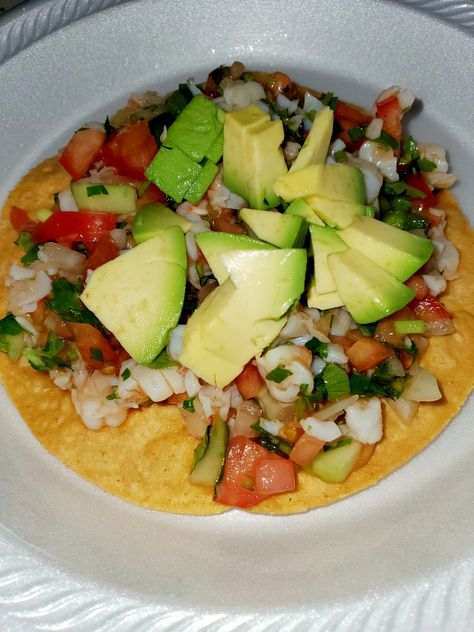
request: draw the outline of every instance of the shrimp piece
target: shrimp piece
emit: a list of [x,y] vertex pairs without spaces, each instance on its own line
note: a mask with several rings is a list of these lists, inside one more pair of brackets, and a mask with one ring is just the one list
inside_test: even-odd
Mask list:
[[[307,348],[299,346],[287,344],[288,345],[281,345],[270,350],[263,356],[257,360],[257,366],[261,375],[265,380],[268,389],[273,398],[281,402],[287,403],[295,401],[298,397],[302,384],[306,384],[309,391],[312,391],[314,384],[314,377],[311,370],[312,354]],[[269,373],[280,366],[292,373],[278,383],[273,380],[268,380],[267,377]]]

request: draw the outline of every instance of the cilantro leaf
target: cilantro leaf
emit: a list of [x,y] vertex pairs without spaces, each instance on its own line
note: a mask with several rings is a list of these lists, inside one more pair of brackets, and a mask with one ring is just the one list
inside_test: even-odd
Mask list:
[[277,383],[281,383],[285,379],[293,374],[291,370],[285,369],[283,365],[280,365],[274,369],[267,374],[266,379],[273,381]]
[[93,313],[87,309],[80,299],[80,295],[82,288],[82,283],[80,279],[75,286],[62,277],[52,282],[52,298],[46,301],[46,307],[60,316],[64,321],[71,322],[77,322],[90,324],[102,331],[101,325],[99,321]]

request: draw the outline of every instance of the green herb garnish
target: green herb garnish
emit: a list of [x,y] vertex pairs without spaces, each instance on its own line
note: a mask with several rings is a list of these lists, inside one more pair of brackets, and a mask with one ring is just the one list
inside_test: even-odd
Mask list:
[[102,329],[100,323],[94,314],[87,309],[80,299],[80,295],[82,290],[82,281],[79,279],[75,286],[62,277],[52,282],[52,298],[46,302],[46,307],[60,316],[64,321],[71,322],[80,322],[90,324],[100,330]]
[[313,355],[317,355],[324,359],[327,358],[328,352],[328,343],[321,342],[316,338],[314,337],[306,343],[305,342],[305,347],[311,351]]
[[277,383],[281,383],[285,379],[293,374],[291,370],[285,369],[283,365],[280,365],[274,369],[267,374],[266,379]]
[[68,363],[58,355],[63,349],[66,342],[50,331],[47,342],[44,348],[40,349],[28,347],[24,349],[23,353],[33,368],[39,371],[48,371],[57,367],[69,367]]
[[337,105],[338,99],[339,98],[332,93],[334,92],[327,92],[321,99],[321,103],[326,106],[329,106],[331,110],[335,110]]
[[190,398],[183,401],[183,409],[187,411],[192,413],[195,412],[194,399],[196,398],[192,397],[194,398]]
[[118,388],[119,387],[115,386],[113,387],[112,388],[110,394],[106,396],[106,399],[109,400],[114,400],[119,398],[118,389]]
[[380,135],[378,139],[377,137],[376,142],[386,147],[388,147],[394,149],[398,149],[399,147],[399,142],[392,136],[383,130],[382,131]]
[[173,367],[179,364],[171,358],[165,350],[164,350],[150,363],[146,365],[150,368],[157,369],[161,369]]
[[416,163],[419,170],[423,172],[430,172],[436,169],[437,167],[436,163],[427,159],[421,158],[419,158]]
[[127,368],[122,372],[121,377],[124,381],[128,379],[131,375],[131,373],[129,369]]
[[321,375],[323,381],[327,392],[327,398],[329,401],[346,396],[351,392],[348,375],[343,368],[333,363],[326,364],[326,366]]
[[98,362],[102,362],[104,361],[103,354],[102,350],[98,348],[92,347],[90,349],[90,355],[92,359]]
[[365,136],[366,126],[364,126],[358,125],[360,126],[355,126],[351,128],[348,130],[348,134],[352,142],[353,141],[354,142],[365,139]]

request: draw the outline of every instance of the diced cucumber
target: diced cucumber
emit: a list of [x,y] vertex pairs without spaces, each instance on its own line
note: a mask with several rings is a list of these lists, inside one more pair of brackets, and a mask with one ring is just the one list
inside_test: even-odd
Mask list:
[[118,214],[124,214],[133,213],[136,209],[137,194],[135,187],[127,184],[107,184],[79,181],[71,183],[71,190],[74,198],[79,209],[83,210],[103,212]]
[[2,343],[1,347],[5,347],[5,350],[11,360],[15,362],[18,361],[22,354],[25,347],[24,336],[23,332],[16,335],[2,335]]
[[316,476],[329,483],[340,483],[344,481],[352,471],[360,454],[362,447],[361,443],[353,439],[350,443],[341,446],[334,449],[319,453],[305,469],[309,473]]
[[205,436],[195,450],[195,454],[193,466],[190,475],[190,482],[193,484],[213,486],[219,482],[224,466],[229,433],[228,425],[225,421],[215,418],[213,424],[208,426]]

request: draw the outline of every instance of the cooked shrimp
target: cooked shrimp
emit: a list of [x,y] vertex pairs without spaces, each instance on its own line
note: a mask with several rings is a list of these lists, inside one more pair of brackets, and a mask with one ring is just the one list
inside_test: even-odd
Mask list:
[[[288,344],[286,345],[281,345],[270,350],[263,356],[257,360],[257,366],[261,375],[265,380],[268,389],[273,398],[281,402],[291,402],[296,400],[300,391],[302,384],[306,384],[309,391],[313,390],[314,378],[311,369],[312,355],[310,351],[304,347]],[[268,374],[279,367],[292,372],[279,383],[267,378]]]

